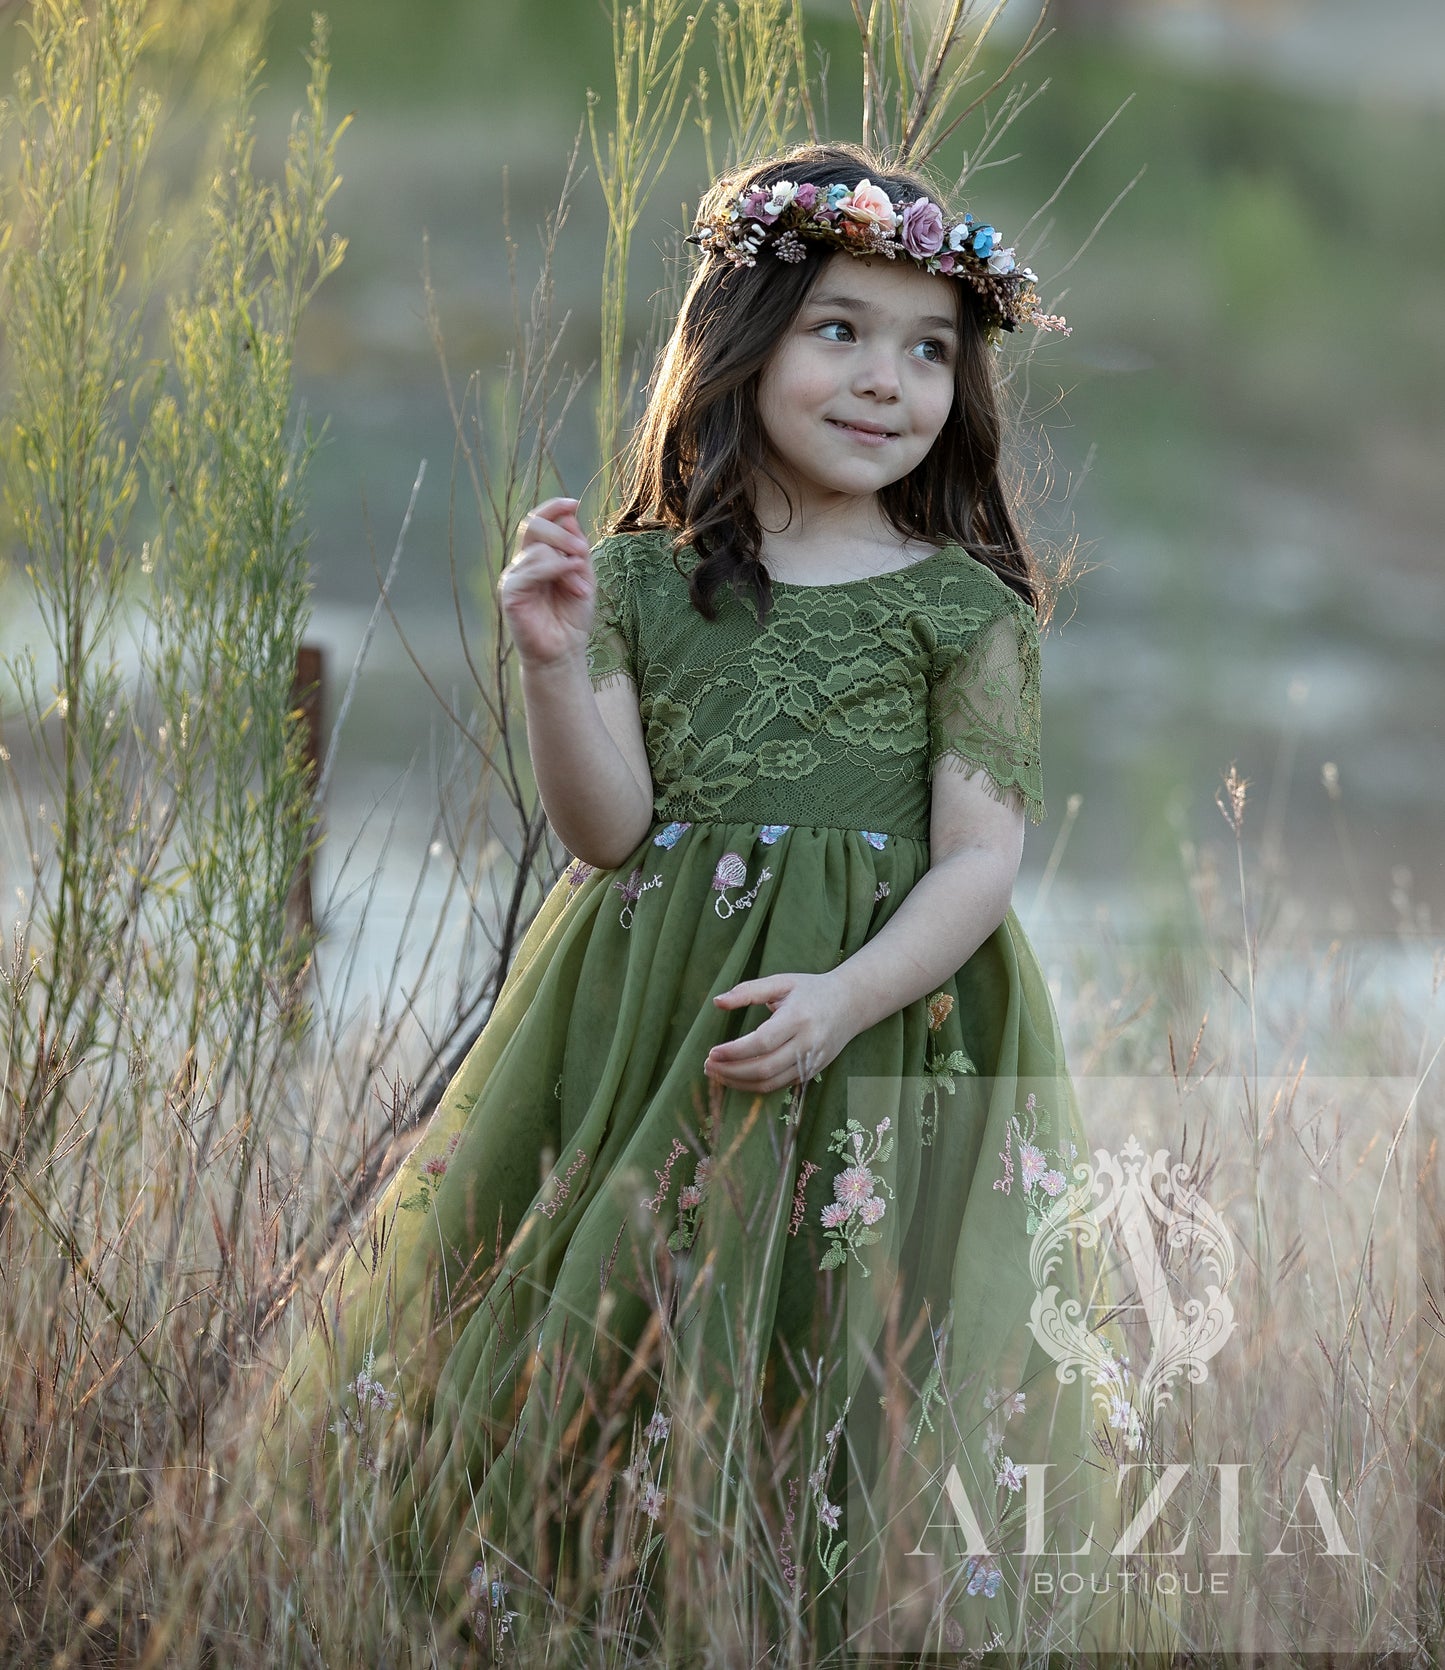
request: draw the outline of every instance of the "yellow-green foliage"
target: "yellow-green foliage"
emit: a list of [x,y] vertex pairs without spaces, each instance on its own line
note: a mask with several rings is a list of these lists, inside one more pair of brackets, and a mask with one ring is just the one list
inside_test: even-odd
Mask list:
[[[326,115],[326,31],[317,19],[307,105],[295,121],[280,182],[258,180],[253,165],[254,3],[37,0],[8,108],[0,439],[8,514],[4,563],[23,614],[24,647],[0,668],[0,735],[32,862],[0,996],[0,1469],[0,1561],[7,1593],[0,1658],[18,1638],[34,1656],[133,1640],[131,1540],[158,1499],[158,1482],[195,1450],[219,1376],[216,1342],[249,1285],[255,1223],[243,1210],[276,1108],[275,1074],[304,1017],[297,984],[310,950],[286,905],[315,821],[291,685],[309,607],[303,514],[314,436],[294,412],[293,354],[304,307],[344,254],[326,228],[339,132]],[[203,51],[230,65],[226,98],[211,110],[198,181],[160,179],[155,157],[167,116],[194,123],[187,60]],[[198,226],[186,206],[198,187],[208,203]]]

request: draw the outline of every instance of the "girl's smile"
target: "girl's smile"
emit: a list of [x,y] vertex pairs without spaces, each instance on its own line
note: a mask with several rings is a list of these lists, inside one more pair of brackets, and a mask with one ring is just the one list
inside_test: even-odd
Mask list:
[[860,422],[847,422],[837,419],[826,419],[829,424],[865,444],[878,445],[897,438],[897,433],[877,425]]

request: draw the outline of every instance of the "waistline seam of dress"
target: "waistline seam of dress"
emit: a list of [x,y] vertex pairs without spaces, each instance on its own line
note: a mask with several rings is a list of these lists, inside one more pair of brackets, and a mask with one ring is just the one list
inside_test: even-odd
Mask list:
[[[754,826],[761,830],[772,825],[745,817],[730,819],[715,816],[705,817],[689,811],[660,812],[654,807],[652,828],[665,827],[671,823],[685,821],[693,825],[706,825],[718,827]],[[787,824],[787,828],[835,829],[843,833],[860,834],[864,832],[862,826],[808,823],[804,824]],[[906,840],[927,846],[930,837],[891,830],[875,830],[871,833],[884,835],[893,840]]]

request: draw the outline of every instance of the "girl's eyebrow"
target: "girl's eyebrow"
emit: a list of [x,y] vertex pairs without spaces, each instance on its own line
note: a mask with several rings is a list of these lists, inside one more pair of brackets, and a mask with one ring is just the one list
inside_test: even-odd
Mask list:
[[[824,308],[835,308],[873,314],[880,312],[876,305],[860,298],[841,295],[830,295],[810,299],[809,305]],[[956,321],[937,315],[931,315],[920,318],[917,322],[921,327],[957,332]]]

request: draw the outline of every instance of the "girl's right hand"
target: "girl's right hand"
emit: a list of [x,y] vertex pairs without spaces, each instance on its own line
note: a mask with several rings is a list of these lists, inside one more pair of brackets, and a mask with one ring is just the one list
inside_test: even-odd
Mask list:
[[588,544],[576,516],[577,499],[557,496],[532,509],[519,523],[516,552],[499,580],[498,597],[509,630],[525,665],[539,667],[555,664],[584,651],[594,618],[596,584]]

